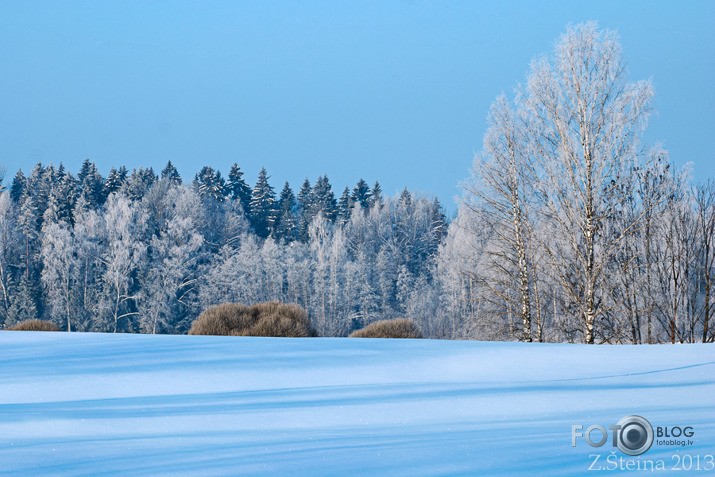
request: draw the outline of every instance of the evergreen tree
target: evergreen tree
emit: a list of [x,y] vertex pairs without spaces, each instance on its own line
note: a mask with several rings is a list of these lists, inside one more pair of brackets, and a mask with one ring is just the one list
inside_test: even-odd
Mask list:
[[352,198],[354,203],[360,205],[362,209],[368,209],[370,206],[370,200],[371,196],[370,189],[367,183],[361,178],[353,190]]
[[118,192],[124,186],[124,181],[120,177],[119,171],[113,167],[112,167],[107,177],[105,187],[105,194],[107,197],[113,193]]
[[40,227],[39,214],[35,196],[31,195],[26,188],[20,200],[20,208],[18,218],[18,225],[28,241],[30,241],[36,237]]
[[91,175],[96,169],[95,165],[87,157],[83,162],[79,172],[78,171],[77,178],[79,183],[82,184],[87,176]]
[[17,257],[19,274],[15,297],[9,315],[17,321],[36,318],[38,313],[38,290],[36,277],[34,272],[35,268],[36,243],[41,223],[35,197],[29,194],[29,189],[25,189],[21,201],[17,223],[23,235],[24,245],[21,249],[21,256]]
[[229,173],[227,187],[228,194],[231,200],[239,200],[245,214],[248,215],[250,210],[251,194],[251,190],[242,177],[243,173],[237,163],[234,163]]
[[297,220],[297,203],[296,198],[288,182],[286,182],[280,196],[278,204],[278,217],[275,232],[276,239],[281,239],[289,243],[297,238],[298,225]]
[[412,196],[406,187],[405,187],[400,195],[398,202],[398,206],[402,207],[409,210],[412,206]]
[[194,187],[202,199],[209,198],[222,203],[226,197],[226,187],[225,182],[221,175],[220,171],[214,171],[212,167],[204,166],[201,170],[195,177],[194,182]]
[[32,319],[36,319],[40,316],[38,307],[37,298],[39,294],[36,282],[28,271],[17,276],[17,284],[14,288],[15,292],[12,298],[12,303],[8,311],[8,316],[6,321],[6,325],[12,325],[24,321]]
[[266,238],[271,234],[275,225],[277,210],[277,206],[273,187],[269,185],[266,169],[262,168],[259,174],[257,182],[252,192],[252,196],[250,204],[250,217],[251,223],[256,233],[259,237]]
[[28,179],[28,183],[27,192],[32,198],[33,207],[35,208],[34,215],[37,221],[36,226],[38,231],[42,226],[43,215],[48,204],[49,196],[52,185],[50,174],[51,171],[44,167],[42,163],[38,163],[33,169]]
[[337,220],[340,225],[343,225],[349,221],[351,216],[352,210],[354,203],[350,194],[350,189],[346,186],[342,194],[338,204],[338,216]]
[[10,190],[10,196],[13,201],[17,203],[19,202],[24,192],[27,187],[27,180],[22,171],[23,170],[18,170],[18,171],[13,179]]
[[370,207],[382,207],[383,203],[382,194],[381,196],[382,191],[381,187],[378,181],[376,181],[373,187],[371,195],[370,203]]
[[64,168],[61,163],[58,173],[59,178],[56,186],[52,192],[56,199],[58,204],[58,220],[63,220],[71,224],[74,224],[73,215],[73,211],[77,195],[77,184],[73,176],[68,172]]
[[55,224],[59,222],[60,215],[59,204],[57,198],[54,193],[49,196],[43,216],[43,226],[46,224]]
[[313,190],[313,204],[314,206],[313,215],[320,213],[328,220],[331,222],[335,221],[337,214],[337,202],[327,176],[319,177]]
[[171,161],[169,160],[164,168],[161,173],[161,178],[169,181],[173,185],[181,185],[182,181],[178,171]]
[[309,237],[309,227],[314,215],[314,200],[312,187],[308,179],[306,178],[297,196],[298,205],[299,227],[299,239],[303,242],[307,242]]
[[98,208],[103,204],[106,198],[104,187],[104,180],[97,170],[96,164],[86,159],[83,164],[78,177],[78,181],[80,185],[80,193],[91,207]]
[[433,235],[432,244],[433,249],[436,251],[437,247],[441,242],[447,230],[447,221],[441,205],[438,198],[435,198],[432,204],[431,227]]
[[123,189],[124,193],[133,201],[138,201],[142,199],[149,189],[156,181],[157,177],[152,168],[145,169],[141,167],[138,170],[134,169],[128,180],[125,183]]
[[118,180],[123,186],[126,182],[128,177],[128,171],[126,167],[127,166],[121,165],[118,171]]

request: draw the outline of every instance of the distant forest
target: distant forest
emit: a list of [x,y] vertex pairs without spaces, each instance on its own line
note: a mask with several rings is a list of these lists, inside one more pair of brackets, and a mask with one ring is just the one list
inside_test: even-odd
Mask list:
[[[434,260],[448,225],[439,200],[414,197],[406,188],[398,198],[383,198],[379,182],[370,187],[363,179],[336,198],[327,176],[319,177],[312,186],[307,178],[296,195],[287,182],[277,195],[264,168],[253,187],[248,186],[238,165],[234,164],[225,180],[221,172],[204,166],[187,185],[171,162],[157,175],[151,168],[112,168],[104,178],[93,163],[86,159],[76,177],[63,167],[37,165],[27,177],[20,170],[0,198],[0,324],[7,326],[32,318],[50,319],[66,330],[165,333],[185,333],[196,316],[209,305],[225,302],[254,303],[271,300],[298,303],[308,310],[315,327],[324,336],[342,336],[377,319],[413,315],[415,305],[433,297]],[[452,331],[438,330],[441,324],[424,324],[437,336],[452,336]]]
[[[531,323],[524,325],[523,277],[511,222],[514,207],[500,207],[498,188],[482,179],[496,164],[477,160],[473,177],[465,182],[457,219],[449,223],[438,200],[415,196],[406,189],[397,197],[384,197],[377,182],[371,188],[363,179],[336,198],[327,176],[304,182],[296,196],[287,182],[277,195],[263,169],[253,187],[248,186],[238,165],[232,166],[226,181],[220,172],[206,166],[187,184],[170,161],[158,175],[151,169],[111,169],[105,178],[88,159],[75,176],[62,167],[37,165],[26,177],[20,170],[0,196],[0,327],[35,318],[50,320],[69,331],[186,333],[195,317],[211,305],[230,302],[251,304],[274,300],[302,305],[321,336],[344,336],[377,320],[406,317],[416,322],[426,338],[583,342],[585,317],[579,311],[578,260],[568,258],[569,243],[553,229],[546,212],[532,206],[527,230]],[[712,183],[694,187],[668,163],[656,159],[640,175],[648,184],[632,192],[641,195],[604,219],[604,230],[619,230],[649,199],[655,203],[643,223],[607,257],[598,285],[601,316],[595,327],[595,343],[643,343],[712,341],[712,284],[714,275],[715,188]]]

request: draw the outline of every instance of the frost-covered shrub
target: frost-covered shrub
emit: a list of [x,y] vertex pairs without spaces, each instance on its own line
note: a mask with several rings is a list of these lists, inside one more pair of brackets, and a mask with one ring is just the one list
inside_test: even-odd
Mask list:
[[13,326],[8,328],[8,330],[19,331],[61,331],[53,322],[43,320],[35,319],[31,319],[19,323]]
[[354,338],[422,338],[422,334],[416,324],[410,320],[402,318],[399,319],[376,321],[365,328],[355,331],[348,336]]
[[229,303],[208,307],[193,323],[188,334],[197,335],[254,336],[279,337],[307,337],[316,336],[306,312],[299,306],[295,304],[287,304],[273,301],[254,305],[250,307],[240,304]]

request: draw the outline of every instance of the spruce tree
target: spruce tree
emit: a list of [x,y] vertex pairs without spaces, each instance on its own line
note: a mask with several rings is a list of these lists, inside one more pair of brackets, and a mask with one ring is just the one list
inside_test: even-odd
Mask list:
[[382,190],[380,185],[378,181],[376,181],[373,187],[370,200],[370,207],[382,207],[383,203],[382,195]]
[[24,245],[21,259],[24,263],[25,274],[29,276],[31,269],[31,260],[34,255],[35,243],[39,233],[41,223],[36,202],[36,198],[29,193],[29,189],[25,189],[20,200],[20,208],[17,220],[18,225],[24,236]]
[[369,185],[362,179],[360,179],[354,189],[352,197],[355,204],[359,204],[362,209],[368,209],[370,206],[370,199],[371,195]]
[[314,216],[314,202],[313,191],[309,180],[306,178],[297,196],[298,208],[299,232],[298,230],[299,239],[304,242],[308,242],[308,232],[309,226]]
[[435,197],[432,205],[431,216],[431,226],[433,237],[432,249],[435,251],[445,235],[447,230],[447,221],[441,205],[438,198]]
[[60,209],[59,202],[55,194],[51,193],[47,201],[46,207],[43,213],[43,226],[54,223],[58,223],[60,219]]
[[277,206],[273,187],[269,185],[266,169],[262,168],[259,174],[257,182],[252,192],[252,196],[250,204],[250,221],[256,233],[259,237],[266,238],[271,234],[275,225],[277,210]]
[[313,190],[314,214],[322,213],[325,218],[331,222],[335,221],[337,214],[337,202],[327,176],[319,177]]
[[59,220],[63,220],[73,225],[74,224],[73,211],[77,195],[77,184],[73,176],[63,168],[62,163],[58,171],[59,177],[57,185],[53,191],[58,203],[58,216]]
[[171,161],[169,160],[164,168],[161,173],[161,178],[169,181],[173,185],[178,185],[182,184],[182,180],[180,176],[178,171]]
[[91,174],[96,168],[93,163],[88,159],[90,158],[85,158],[79,171],[77,175],[78,183],[82,184],[87,176]]
[[10,196],[13,201],[17,203],[19,202],[24,192],[27,187],[27,179],[23,174],[22,170],[18,170],[18,171],[13,179],[10,190]]
[[354,203],[350,194],[350,189],[346,186],[342,194],[338,204],[338,215],[337,222],[341,225],[343,225],[349,221],[351,216],[353,205]]
[[251,194],[251,190],[242,177],[243,173],[237,163],[234,163],[229,173],[227,187],[228,194],[231,200],[239,200],[245,215],[248,215],[250,210]]
[[113,193],[117,192],[121,189],[124,184],[120,177],[119,172],[113,167],[112,167],[107,177],[105,185],[105,194],[107,197]]
[[80,185],[80,192],[86,201],[88,205],[94,208],[99,208],[104,202],[106,198],[104,187],[104,180],[97,169],[96,164],[86,159],[78,175],[78,181]]
[[128,171],[126,167],[127,166],[121,165],[118,171],[118,179],[119,181],[122,185],[126,183],[128,176]]
[[37,299],[39,294],[39,288],[28,268],[16,278],[17,285],[13,287],[15,291],[12,298],[12,302],[8,310],[8,316],[6,322],[6,326],[33,319],[39,318],[38,305]]
[[407,210],[411,210],[412,206],[412,196],[406,187],[405,187],[400,195],[398,202],[398,206],[403,207]]
[[278,204],[278,217],[275,232],[276,239],[283,240],[288,243],[291,242],[297,238],[298,225],[297,220],[297,203],[296,198],[288,182],[286,182],[280,196]]
[[194,181],[194,187],[202,198],[209,198],[222,203],[226,197],[226,185],[224,180],[221,175],[220,171],[214,171],[212,167],[205,166],[196,175]]

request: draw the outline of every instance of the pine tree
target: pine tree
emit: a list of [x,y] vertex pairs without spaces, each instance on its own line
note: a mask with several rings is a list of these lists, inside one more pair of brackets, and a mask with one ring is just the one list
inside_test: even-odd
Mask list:
[[370,200],[371,196],[370,189],[367,183],[362,179],[360,179],[357,184],[353,191],[352,199],[355,204],[360,204],[362,209],[368,209],[370,206]]
[[250,210],[251,194],[251,190],[242,177],[243,173],[237,163],[234,163],[229,173],[227,187],[228,194],[231,200],[239,200],[245,214],[248,215]]
[[182,180],[180,176],[178,171],[171,161],[169,160],[164,168],[161,173],[161,178],[169,181],[173,185],[178,185],[182,184]]
[[22,171],[23,170],[18,170],[18,171],[13,179],[10,190],[10,197],[14,202],[19,203],[24,191],[27,187],[27,180]]
[[250,220],[255,231],[258,236],[264,238],[268,237],[272,232],[275,225],[277,210],[277,206],[273,187],[269,185],[266,169],[262,168],[259,174],[257,182],[252,192],[252,198],[250,204]]
[[291,242],[297,238],[298,223],[297,222],[297,205],[296,198],[288,182],[286,182],[280,196],[278,204],[278,217],[275,232],[276,239],[283,240],[288,243]]

